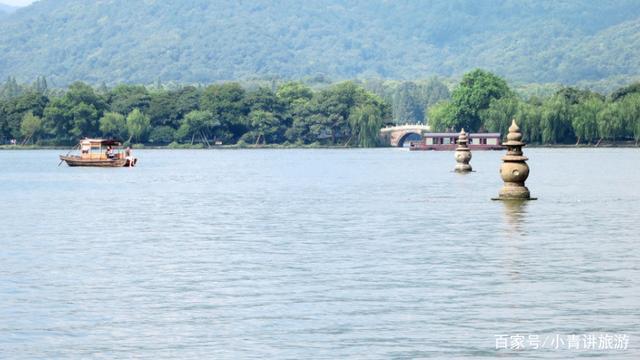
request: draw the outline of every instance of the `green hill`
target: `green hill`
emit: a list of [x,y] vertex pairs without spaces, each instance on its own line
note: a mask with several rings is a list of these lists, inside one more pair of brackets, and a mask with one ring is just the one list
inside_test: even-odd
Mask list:
[[14,12],[14,11],[18,8],[13,6],[0,3],[0,17]]
[[111,84],[121,82],[151,83],[155,81],[206,82],[266,77],[297,79],[321,75],[335,80],[347,78],[381,78],[408,79],[425,78],[431,75],[458,76],[472,68],[481,67],[517,82],[561,82],[569,84],[604,81],[637,76],[640,63],[640,6],[637,1],[596,2],[589,0],[542,1],[536,0],[439,0],[435,1],[323,0],[305,2],[292,0],[254,1],[215,0],[186,0],[175,2],[148,0],[123,1],[40,0],[29,7],[0,19],[0,78],[15,76],[20,81],[30,81],[43,74],[56,86],[63,86],[75,80]]

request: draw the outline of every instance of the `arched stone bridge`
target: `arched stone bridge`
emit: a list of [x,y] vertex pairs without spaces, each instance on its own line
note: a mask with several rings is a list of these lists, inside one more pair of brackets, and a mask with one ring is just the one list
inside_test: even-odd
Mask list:
[[430,126],[423,124],[406,124],[402,125],[390,126],[380,129],[380,136],[382,143],[394,147],[400,147],[404,146],[404,143],[408,136],[415,134],[422,137],[423,133],[430,132]]

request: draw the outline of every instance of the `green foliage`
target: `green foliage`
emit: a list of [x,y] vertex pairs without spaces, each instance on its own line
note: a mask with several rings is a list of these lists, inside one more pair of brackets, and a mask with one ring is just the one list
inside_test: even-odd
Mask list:
[[295,104],[303,104],[309,101],[313,97],[313,93],[311,89],[307,86],[302,83],[298,82],[290,82],[283,84],[277,89],[276,96],[283,102],[288,106],[292,106]]
[[637,146],[640,139],[640,93],[635,93],[625,97],[622,103],[623,108],[623,112],[627,126],[627,133],[632,133]]
[[[557,90],[554,94],[543,99],[532,97],[526,101],[514,95],[504,81],[488,73],[477,70],[471,73],[466,74],[461,83],[454,91],[451,102],[442,102],[429,109],[429,123],[434,131],[457,130],[464,126],[467,130],[476,131],[470,124],[477,124],[477,129],[498,132],[506,135],[511,119],[517,119],[527,141],[535,143],[553,144],[585,141],[591,143],[605,139],[611,140],[640,139],[640,130],[638,123],[640,119],[640,93],[635,93],[635,87],[629,86],[616,90],[610,98],[618,101],[606,101],[605,96],[588,90],[566,87]],[[473,119],[474,112],[478,115],[478,119]]]
[[163,145],[171,143],[175,139],[176,135],[176,130],[169,126],[160,126],[152,129],[152,130],[149,136],[149,142],[156,144]]
[[92,105],[96,110],[102,112],[107,108],[107,104],[105,100],[98,94],[94,90],[91,86],[85,83],[81,82],[75,82],[69,86],[69,88],[63,99],[72,106],[76,106],[82,104]]
[[350,114],[349,123],[353,134],[356,138],[356,143],[361,147],[372,147],[377,145],[380,130],[383,126],[384,120],[381,108],[372,104],[365,104],[357,106]]
[[602,138],[615,140],[627,137],[633,137],[638,143],[639,135],[638,122],[640,118],[640,95],[635,93],[619,98],[619,101],[611,102],[603,111],[599,113],[598,122],[599,130]]
[[588,142],[592,142],[598,138],[598,115],[604,108],[606,104],[599,98],[595,97],[591,97],[580,103],[576,104],[571,122],[575,134],[577,138],[577,145],[582,140]]
[[73,120],[73,126],[70,133],[77,137],[87,137],[97,133],[99,118],[98,111],[93,104],[87,104],[82,101],[71,109],[71,113]]
[[513,96],[513,94],[504,80],[491,73],[478,69],[465,74],[460,83],[453,91],[451,100],[455,113],[455,124],[454,129],[458,129],[463,127],[469,131],[476,131],[481,127],[482,121],[480,117],[480,112],[488,108],[492,100]]
[[82,137],[88,137],[97,136],[99,132],[99,120],[102,115],[103,111],[107,108],[107,104],[101,96],[97,94],[89,85],[80,82],[76,82],[70,86],[67,92],[60,98],[54,98],[44,110],[44,119],[45,127],[50,134],[61,140]]
[[100,1],[60,0],[39,2],[2,20],[0,24],[0,79],[13,74],[20,79],[32,79],[39,75],[46,75],[56,84],[65,85],[78,78],[95,84],[131,82],[151,84],[158,80],[191,83],[208,83],[220,80],[277,77],[288,79],[314,78],[318,80],[358,78],[421,78],[439,73],[444,76],[457,75],[476,67],[499,70],[500,74],[516,81],[561,82],[573,84],[581,80],[595,81],[616,76],[636,76],[640,65],[638,27],[639,6],[635,0],[603,1],[577,0],[543,3],[533,0],[512,0],[481,2],[472,0],[400,1],[369,0],[306,2],[288,0],[258,4],[228,0],[140,1]]
[[201,90],[192,86],[185,86],[177,89],[167,90],[157,89],[153,92],[149,94],[150,98],[149,106],[146,112],[150,117],[152,126],[159,126],[163,125],[170,126],[174,128],[178,127],[181,119],[190,111],[199,109],[200,105]]
[[136,108],[143,112],[146,112],[150,104],[150,97],[148,91],[144,86],[122,84],[117,86],[108,93],[108,103],[109,101],[111,111],[123,114],[128,114]]
[[393,122],[398,123],[420,123],[428,120],[428,111],[430,107],[441,101],[450,99],[450,93],[448,88],[441,80],[432,77],[426,80],[414,81],[370,80],[365,81],[363,85],[366,89],[374,93],[391,105]]
[[[324,89],[317,93],[307,102],[294,108],[291,128],[287,130],[286,137],[292,142],[300,142],[307,144],[318,142],[331,145],[348,143],[354,139],[360,139],[359,132],[363,129],[360,122],[354,122],[355,116],[350,123],[351,113],[360,107],[367,105],[379,109],[379,117],[385,120],[390,118],[390,109],[379,97],[370,93],[353,82],[340,83],[328,88]],[[362,140],[367,137],[367,131],[363,131]],[[364,116],[363,121],[373,121]]]
[[596,98],[604,101],[605,97],[599,94],[593,92],[589,90],[579,89],[571,87],[564,87],[556,92],[555,96],[561,98],[566,103],[570,105],[575,105],[585,101],[586,99]]
[[13,77],[9,76],[4,84],[0,90],[0,98],[8,99],[16,97],[21,94],[21,89],[17,82],[15,77]]
[[99,121],[99,129],[103,137],[109,138],[120,139],[124,139],[127,135],[127,122],[125,116],[119,113],[115,112],[108,112],[103,115]]
[[71,115],[69,114],[68,107],[60,97],[52,100],[49,105],[44,109],[44,119],[46,131],[56,139],[61,141],[64,140],[73,139],[73,135],[71,133],[72,124],[71,119]]
[[23,144],[25,144],[31,139],[37,136],[37,135],[42,129],[42,120],[40,117],[36,116],[31,112],[28,112],[23,118],[21,123],[20,130],[21,133],[24,138]]
[[41,117],[45,108],[50,100],[47,97],[32,91],[28,91],[14,97],[3,100],[0,100],[0,143],[9,139],[18,139],[22,134],[20,130],[22,120],[27,113],[32,113],[33,115]]
[[[447,95],[446,86],[438,80],[407,82],[370,81],[363,84],[356,81],[347,81],[314,90],[303,83],[289,82],[270,88],[257,84],[246,88],[237,83],[222,83],[205,87],[165,85],[149,89],[135,84],[97,90],[84,83],[74,83],[65,91],[46,89],[41,78],[39,86],[16,83],[19,93],[11,97],[0,99],[0,143],[6,143],[12,139],[55,145],[76,143],[79,137],[113,137],[141,143],[210,146],[212,142],[221,141],[225,144],[295,144],[299,146],[376,146],[380,127],[392,121],[394,97],[405,96],[423,104],[427,114],[423,115],[434,131],[459,130],[463,125],[467,131],[497,131],[505,134],[512,118],[516,118],[528,143],[598,143],[602,140],[640,140],[640,95],[626,87],[615,92],[620,96],[606,96],[587,90],[569,87],[561,88],[546,97],[529,96],[526,100],[515,95],[501,78],[483,71],[472,71],[455,89],[455,97],[433,104],[429,102]],[[125,116],[113,110],[130,108],[137,105],[143,106],[146,110],[135,107]],[[458,114],[476,114],[478,119],[462,121]],[[477,129],[466,127],[475,122]]]
[[542,104],[542,116],[541,121],[542,133],[542,142],[547,143],[554,144],[563,142],[567,139],[573,139],[573,130],[571,127],[571,119],[573,115],[572,110],[571,103],[566,99],[561,96],[556,96]]
[[205,146],[201,143],[195,144],[182,144],[175,141],[171,142],[168,146],[168,148],[173,149],[203,149],[204,147]]
[[248,133],[256,137],[256,143],[262,143],[264,144],[274,142],[280,142],[282,139],[282,135],[284,131],[281,120],[272,112],[255,109],[248,115],[250,128],[255,129]]
[[496,130],[502,130],[510,121],[509,117],[513,115],[517,106],[517,99],[504,80],[493,74],[482,70],[477,69],[464,75],[460,83],[455,88],[452,94],[450,102],[438,103],[428,113],[429,123],[433,129],[441,131],[447,130],[456,131],[464,127],[467,131],[477,131],[482,128],[484,123],[490,128]]
[[540,104],[539,104],[529,102],[520,104],[516,118],[524,136],[524,140],[531,143],[542,143],[542,113]]
[[187,137],[191,137],[191,144],[194,140],[197,137],[204,143],[208,144],[208,140],[212,134],[214,134],[221,126],[220,121],[209,111],[193,110],[186,115],[182,121],[180,127],[175,135],[180,139],[183,139]]
[[455,110],[454,106],[451,102],[447,101],[443,101],[438,103],[431,107],[428,111],[428,123],[433,131],[441,131],[452,130],[456,127],[457,123],[455,115]]
[[43,76],[38,76],[36,79],[35,84],[34,82],[33,87],[35,91],[36,92],[40,94],[46,94],[48,91],[48,84],[46,78]]
[[514,97],[504,97],[497,99],[492,99],[487,109],[481,110],[479,113],[483,128],[491,132],[498,132],[502,134],[506,134],[511,123],[512,119],[516,118],[520,108],[521,101]]
[[129,113],[126,119],[126,126],[129,136],[128,143],[133,139],[139,141],[145,141],[144,137],[149,129],[150,125],[150,121],[149,117],[144,114],[138,109],[136,108]]
[[632,94],[636,94],[640,93],[640,82],[635,82],[631,84],[618,89],[611,94],[611,99],[612,101],[616,101],[620,100],[626,96]]
[[239,83],[226,83],[222,84],[211,85],[206,88],[202,94],[200,101],[200,108],[210,112],[215,119],[220,122],[223,129],[223,138],[227,141],[235,141],[248,130],[246,124],[246,117],[250,110],[245,100],[246,92]]
[[394,113],[394,120],[399,123],[412,123],[416,119],[424,119],[425,115],[424,112],[426,107],[421,98],[419,99],[417,87],[414,83],[406,82],[400,85],[394,95],[392,105]]
[[618,131],[620,127],[620,120],[622,117],[621,108],[619,103],[611,103],[601,111],[597,114],[598,133],[602,139],[615,139],[615,136]]

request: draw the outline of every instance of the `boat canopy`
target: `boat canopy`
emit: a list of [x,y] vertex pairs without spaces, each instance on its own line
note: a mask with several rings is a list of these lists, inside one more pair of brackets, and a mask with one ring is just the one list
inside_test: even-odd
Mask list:
[[478,138],[499,138],[501,137],[501,133],[472,133],[468,135],[471,137]]
[[82,140],[81,139],[81,144],[84,145],[89,145],[91,144],[109,146],[120,146],[123,144],[119,141],[114,139],[94,139],[86,138]]

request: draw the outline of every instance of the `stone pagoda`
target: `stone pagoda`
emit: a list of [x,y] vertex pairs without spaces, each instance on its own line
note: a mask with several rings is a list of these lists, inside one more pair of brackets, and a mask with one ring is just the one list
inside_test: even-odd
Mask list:
[[529,168],[526,162],[529,159],[523,155],[522,148],[526,145],[522,140],[522,134],[514,119],[508,130],[507,141],[503,145],[507,147],[507,153],[502,159],[503,162],[500,169],[500,172],[504,185],[500,191],[499,197],[494,200],[535,200],[535,198],[531,198],[529,190],[525,185],[525,181],[528,177],[529,173]]
[[472,157],[470,150],[467,145],[468,143],[468,137],[466,133],[463,128],[460,133],[457,142],[457,147],[455,151],[455,158],[457,163],[455,167],[455,172],[464,173],[471,172],[472,168],[469,163]]

